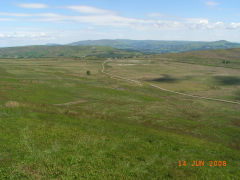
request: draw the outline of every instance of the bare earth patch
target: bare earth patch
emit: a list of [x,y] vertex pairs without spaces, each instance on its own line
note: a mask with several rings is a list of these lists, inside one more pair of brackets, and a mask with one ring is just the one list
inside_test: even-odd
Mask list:
[[117,66],[132,66],[137,64],[117,64]]
[[58,104],[54,104],[54,106],[68,106],[77,104],[89,102],[86,100],[78,100],[80,101],[66,102],[68,103]]

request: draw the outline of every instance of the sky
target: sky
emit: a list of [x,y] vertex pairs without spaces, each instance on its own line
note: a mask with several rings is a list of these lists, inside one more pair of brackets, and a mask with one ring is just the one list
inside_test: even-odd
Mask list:
[[113,39],[155,40],[176,40],[199,41],[209,41],[226,40],[234,42],[240,42],[240,4],[239,0],[13,0],[0,1],[0,47],[31,45],[54,43],[63,44],[84,40]]

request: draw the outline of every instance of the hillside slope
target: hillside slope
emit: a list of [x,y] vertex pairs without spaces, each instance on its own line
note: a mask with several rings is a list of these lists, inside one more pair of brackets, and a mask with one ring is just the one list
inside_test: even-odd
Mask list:
[[165,56],[173,57],[177,57],[178,56],[179,58],[186,57],[192,57],[207,58],[224,59],[235,60],[240,59],[240,48],[236,48],[232,49],[227,49],[211,50],[207,50],[197,51],[181,53],[169,54]]
[[198,64],[215,66],[219,66],[235,68],[240,68],[240,48],[236,48],[232,49],[228,49],[212,50],[206,50],[189,52],[179,53],[173,53],[169,54],[159,55],[149,56],[152,58],[157,58],[155,59],[161,58],[166,58],[169,60],[177,61],[181,62]]
[[181,52],[194,51],[198,50],[217,49],[218,49],[240,48],[240,44],[236,43],[232,43],[227,41],[205,42],[191,41],[165,41],[143,40],[124,40],[119,39],[115,40],[101,40],[85,41],[81,41],[69,44],[69,45],[74,46],[84,46],[88,45],[93,46],[108,46],[120,49],[124,49],[141,51],[147,53],[162,53]]
[[1,48],[0,51],[0,58],[36,58],[57,57],[81,57],[79,58],[86,57],[96,57],[100,58],[113,57],[131,57],[137,54],[138,54],[138,52],[130,51],[126,51],[120,50],[110,47],[105,47],[83,46],[75,46],[77,47],[69,46],[28,46],[24,47],[19,47]]

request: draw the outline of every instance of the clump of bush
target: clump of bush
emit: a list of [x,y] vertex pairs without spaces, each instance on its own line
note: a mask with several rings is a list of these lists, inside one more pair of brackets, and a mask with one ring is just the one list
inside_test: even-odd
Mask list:
[[88,76],[92,74],[91,73],[88,69],[88,71],[86,71],[86,73]]
[[225,64],[230,64],[230,61],[228,60],[223,60],[222,63]]

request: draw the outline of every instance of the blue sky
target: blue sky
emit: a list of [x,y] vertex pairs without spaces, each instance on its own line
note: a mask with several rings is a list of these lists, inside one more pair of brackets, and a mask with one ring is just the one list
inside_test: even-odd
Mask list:
[[55,43],[59,43],[63,44],[83,40],[108,39],[134,39],[141,40],[145,39],[158,40],[181,40],[204,41],[227,40],[235,42],[240,42],[240,2],[237,0],[146,0],[57,0],[17,0],[13,1],[10,0],[6,1],[0,1],[0,47],[38,44]]

